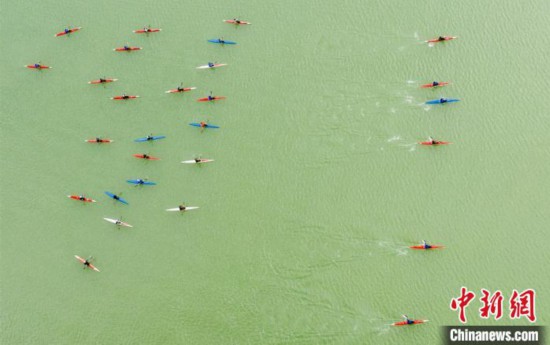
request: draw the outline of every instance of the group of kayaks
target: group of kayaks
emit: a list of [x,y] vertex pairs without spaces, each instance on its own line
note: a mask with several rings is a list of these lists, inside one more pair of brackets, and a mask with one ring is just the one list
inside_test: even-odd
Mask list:
[[[158,183],[146,179],[138,178],[127,179],[126,182],[135,186],[154,186]],[[99,269],[92,264],[93,257],[85,259],[77,255],[74,256],[84,267],[99,272]],[[132,225],[118,218],[113,218],[103,217],[104,220],[119,227],[123,227],[132,228]],[[129,202],[121,196],[121,193],[116,194],[106,190],[104,194],[118,203],[129,205]],[[167,137],[163,135],[151,135],[133,140],[139,143],[157,141]],[[178,206],[166,209],[166,211],[173,212],[182,212],[200,208],[196,206],[187,206],[182,204]],[[84,142],[98,144],[105,144],[114,142],[114,139],[97,137],[90,139],[86,139]],[[212,162],[215,160],[197,157],[193,159],[180,161],[184,164],[200,164]],[[214,96],[211,91],[209,96],[197,99],[198,102],[213,102],[226,99],[226,96]],[[190,126],[197,127],[204,129],[211,128],[215,129],[221,127],[202,121],[189,123]],[[83,195],[68,195],[68,198],[85,203],[94,203],[97,201]],[[183,83],[176,88],[165,91],[165,93],[182,93],[197,89],[194,87],[184,87]],[[88,84],[106,84],[114,82],[118,80],[117,78],[110,78],[105,77],[89,81]],[[114,48],[114,51],[121,52],[129,52],[141,50],[143,48],[135,46],[125,45],[121,47]],[[219,63],[209,62],[208,64],[195,67],[198,69],[214,69],[228,65],[224,63]],[[146,34],[160,32],[160,28],[143,27],[145,28],[132,31],[137,34]],[[220,38],[215,39],[209,39],[208,42],[223,45],[234,45],[238,43]],[[61,32],[55,35],[56,37],[69,35],[83,29],[80,27],[68,28]],[[160,160],[160,157],[155,157],[145,153],[141,154],[136,153],[132,155],[135,158],[147,160]],[[124,94],[111,97],[112,100],[129,100],[138,98],[141,96]],[[237,26],[248,25],[252,23],[236,19],[232,19],[223,21]],[[53,68],[51,67],[39,63],[31,65],[26,65],[27,68],[39,70]]]

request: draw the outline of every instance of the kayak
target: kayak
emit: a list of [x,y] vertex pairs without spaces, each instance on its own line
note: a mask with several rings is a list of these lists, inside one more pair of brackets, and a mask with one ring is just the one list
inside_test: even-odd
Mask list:
[[181,163],[190,164],[198,164],[212,162],[215,160],[211,159],[200,159],[197,163],[197,161],[193,159],[194,160],[186,160],[181,162]]
[[411,249],[422,250],[439,249],[444,248],[444,246],[442,245],[429,245],[432,247],[428,248],[424,248],[424,245],[417,245],[413,246],[408,247]]
[[167,93],[178,93],[190,91],[196,89],[196,87],[186,87],[188,88],[178,89],[172,89],[164,92]]
[[443,141],[436,141],[436,143],[432,143],[431,141],[422,141],[424,142],[419,142],[419,144],[424,145],[433,146],[440,145],[444,145],[451,144],[451,142]]
[[197,127],[206,128],[220,128],[219,126],[207,124],[202,125],[199,123],[190,123],[189,125]]
[[134,157],[148,160],[159,160],[161,159],[156,157],[150,156],[148,156],[148,154],[146,158],[144,154],[133,154]]
[[125,222],[120,221],[120,220],[108,218],[102,218],[105,220],[116,225],[128,227],[133,227],[133,226]]
[[33,64],[34,65],[25,65],[24,67],[31,69],[35,69],[39,70],[46,69],[50,69],[53,67],[43,65],[39,65],[38,67]]
[[110,192],[106,191],[105,194],[117,201],[118,201],[124,204],[129,205],[129,203],[124,199]]
[[78,195],[70,195],[66,196],[68,197],[75,200],[86,202],[95,202],[97,201],[90,198],[88,198],[80,199],[80,196]]
[[456,102],[461,101],[458,99],[446,99],[446,101],[442,103],[440,99],[434,99],[436,100],[431,100],[424,103],[427,104],[440,104]]
[[[77,255],[74,255],[76,259],[82,263],[83,265],[86,261],[86,260],[82,258]],[[100,272],[100,270],[93,265],[91,264],[88,265],[89,268],[94,270],[95,271]]]
[[88,84],[100,84],[113,82],[118,80],[119,79],[111,78],[107,78],[109,79],[104,79],[104,81],[103,81],[100,79],[89,81]]
[[187,207],[183,210],[180,210],[179,207],[166,209],[166,211],[179,211],[181,212],[191,210],[197,209],[200,207],[186,206]]
[[201,98],[196,100],[199,102],[206,102],[210,101],[223,100],[227,98],[224,96],[215,96],[210,99],[207,97]]
[[444,42],[447,41],[452,40],[458,38],[455,36],[444,36],[444,40],[442,41],[438,39],[440,38],[436,38],[425,41],[425,42],[430,43]]
[[232,41],[216,39],[210,39],[207,41],[211,43],[224,44],[237,44],[236,42]]
[[430,320],[413,320],[413,322],[412,324],[408,324],[407,321],[402,321],[393,323],[392,326],[404,326],[409,325],[420,324],[428,322]]
[[119,47],[112,50],[120,52],[125,51],[129,51],[127,52],[132,51],[140,50],[142,49],[141,47],[137,47],[131,46],[126,49],[123,47]]
[[139,185],[156,185],[156,183],[154,182],[147,181],[135,179],[129,179],[131,180],[127,180],[127,182],[132,184]]
[[125,96],[116,96],[110,98],[113,100],[122,100],[135,99],[141,97],[137,95],[132,95],[130,96],[126,96],[126,98],[123,97]]
[[434,88],[444,86],[449,84],[449,82],[439,82],[437,86],[436,84],[434,87],[433,83],[425,84],[424,84],[419,87],[424,88]]
[[161,31],[163,29],[156,28],[152,28],[147,30],[145,29],[133,30],[133,32],[138,34],[145,33],[152,33]]
[[197,69],[211,69],[220,67],[225,66],[227,66],[227,64],[221,63],[217,63],[219,64],[214,64],[212,67],[207,64],[208,65],[202,65],[195,68]]
[[150,136],[146,137],[140,138],[133,140],[136,142],[142,142],[158,140],[166,138],[166,136]]
[[85,140],[85,142],[92,143],[110,143],[114,141],[115,140],[107,139],[101,139],[100,137],[98,141],[98,138],[94,138],[96,139],[91,139]]
[[223,20],[224,22],[237,25],[248,25],[252,24],[250,22],[242,21],[237,22],[236,20],[232,19],[230,20]]
[[58,33],[53,36],[55,37],[65,36],[64,35],[70,34],[79,30],[83,28],[81,27],[78,27],[70,29],[69,28],[68,32],[64,31]]

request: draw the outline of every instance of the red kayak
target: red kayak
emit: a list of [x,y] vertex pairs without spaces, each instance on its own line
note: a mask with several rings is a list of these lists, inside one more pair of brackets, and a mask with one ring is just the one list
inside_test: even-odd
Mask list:
[[110,139],[94,138],[95,139],[91,139],[85,140],[85,142],[92,143],[110,143],[114,141]]
[[224,96],[215,96],[213,97],[207,97],[201,98],[196,101],[201,102],[205,102],[212,101],[223,100],[227,98]]
[[435,143],[431,141],[422,141],[424,142],[419,142],[419,144],[424,145],[432,146],[443,145],[452,144],[451,142],[443,141],[435,141]]
[[430,320],[413,320],[413,322],[412,324],[408,324],[407,321],[402,321],[393,323],[392,326],[404,326],[409,325],[420,324],[428,322]]
[[178,88],[169,90],[164,93],[178,93],[190,91],[196,89],[196,87],[187,87],[185,88]]
[[135,99],[140,97],[141,96],[134,95],[128,96],[128,95],[126,96],[117,96],[111,97],[111,99],[116,100],[122,100]]
[[436,85],[432,84],[434,83],[424,84],[419,87],[424,88],[433,88],[447,85],[450,83],[448,82],[440,82]]
[[123,47],[115,48],[114,51],[122,52],[123,51],[134,51],[143,49],[140,47],[135,47],[131,46],[129,47]]
[[119,79],[111,78],[107,78],[105,79],[100,79],[89,81],[88,84],[100,84],[113,82],[118,80]]
[[445,246],[441,245],[430,245],[430,247],[429,248],[425,248],[424,245],[415,245],[408,248],[418,250],[423,250],[438,249],[445,248]]
[[147,28],[149,29],[145,29],[133,30],[134,33],[139,33],[137,34],[146,33],[152,33],[161,31],[161,29],[157,28]]
[[455,36],[444,36],[443,39],[437,38],[431,39],[424,42],[430,43],[434,43],[447,41],[452,40],[458,38]]
[[83,196],[75,195],[68,195],[68,197],[74,200],[76,200],[86,202],[96,202],[96,201],[90,198],[87,198]]
[[[91,269],[95,271],[100,272],[100,270],[90,263],[89,262],[87,266]],[[85,264],[86,260],[76,255],[75,254],[75,258],[83,264]]]
[[160,160],[160,158],[155,157],[144,154],[133,154],[134,157],[142,159],[151,160]]
[[65,30],[54,35],[54,37],[58,37],[73,33],[74,32],[78,31],[83,27],[75,27],[77,28],[70,29],[65,31]]
[[249,22],[233,19],[229,20],[224,20],[224,22],[237,25],[250,25],[251,23]]
[[39,70],[46,69],[50,69],[53,67],[43,65],[35,64],[37,65],[32,64],[34,65],[25,65],[24,67],[31,69],[35,69]]

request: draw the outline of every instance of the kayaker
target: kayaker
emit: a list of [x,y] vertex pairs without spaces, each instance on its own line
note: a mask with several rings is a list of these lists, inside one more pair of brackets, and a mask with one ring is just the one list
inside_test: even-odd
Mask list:
[[90,268],[91,263],[92,259],[92,257],[88,257],[90,258],[85,259],[83,263],[82,261],[83,267],[84,265],[83,269],[88,268]]
[[215,64],[211,62],[208,62],[208,67],[212,68],[212,66],[213,68]]
[[146,138],[147,141],[150,141],[154,139],[155,138],[151,135],[148,135]]
[[435,81],[432,83],[433,88],[434,87],[435,87],[439,85],[439,82]]
[[425,240],[422,240],[422,244],[425,250],[426,249],[431,249],[432,247],[432,246],[428,244]]
[[108,81],[107,80],[103,78],[100,78],[99,81],[100,83],[104,83]]
[[100,138],[98,137],[97,137],[95,139],[97,143],[100,143],[104,141]]
[[146,182],[142,179],[137,179],[137,184],[142,185]]
[[414,324],[414,320],[410,319],[409,319],[407,315],[402,315],[405,319],[407,323],[407,325]]
[[182,204],[178,206],[179,210],[181,211],[185,211],[186,210],[186,206],[183,204]]
[[198,157],[194,159],[195,163],[199,163],[203,160],[202,159]]
[[145,33],[149,33],[151,31],[150,27],[144,27],[144,29],[143,29]]
[[82,195],[80,195],[79,198],[79,200],[83,201],[87,199]]
[[182,85],[181,85],[177,87],[178,92],[180,92],[184,91],[184,87],[183,89]]
[[428,137],[428,141],[433,145],[435,145],[439,144],[439,142],[435,140],[431,137]]
[[122,223],[123,222],[117,219],[115,222],[115,225],[121,225]]
[[445,37],[441,36],[439,36],[438,39],[438,41],[445,41]]
[[35,68],[40,69],[41,67],[42,66],[38,63],[35,63],[34,66]]
[[447,101],[447,99],[445,98],[440,98],[439,102],[440,100],[440,103],[446,103]]
[[146,155],[148,154],[143,154],[143,159],[150,159],[150,156]]
[[113,199],[118,200],[120,199],[120,197],[114,194],[113,195]]
[[222,37],[218,39],[219,41],[219,43],[224,44],[225,42],[223,38],[224,37]]
[[71,30],[67,28],[64,29],[65,34],[67,34],[71,32]]
[[208,100],[210,101],[215,100],[215,99],[214,95],[213,97],[211,93],[209,96],[208,94]]
[[234,18],[233,21],[234,19],[235,24],[239,24],[242,22],[238,19]]
[[130,50],[130,47],[126,45],[124,45],[123,49],[126,50]]
[[208,125],[206,122],[202,121],[200,123],[200,127],[202,128],[206,128]]
[[131,97],[129,96],[124,93],[123,92],[122,99],[128,99]]

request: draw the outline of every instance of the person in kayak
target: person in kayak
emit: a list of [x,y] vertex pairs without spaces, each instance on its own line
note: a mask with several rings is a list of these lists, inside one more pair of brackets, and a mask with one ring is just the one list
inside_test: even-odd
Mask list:
[[241,21],[238,19],[235,18],[233,19],[235,24],[241,24]]
[[113,194],[112,198],[116,200],[120,200],[120,197],[118,195],[114,194]]
[[433,81],[432,86],[435,87],[439,86],[439,82],[435,81]]
[[108,81],[106,79],[102,78],[100,78],[99,81],[101,83],[105,83]]
[[202,161],[203,160],[199,157],[197,157],[194,159],[195,163],[201,163]]
[[183,83],[181,83],[180,86],[177,87],[177,91],[179,92],[183,92],[184,90]]
[[200,127],[202,128],[206,128],[208,125],[206,122],[202,121],[200,123]]
[[440,103],[446,103],[447,101],[447,99],[445,98],[440,98],[439,102],[440,100]]
[[130,98],[131,97],[126,94],[124,93],[123,92],[122,99],[126,99],[125,100]]
[[35,68],[40,69],[42,67],[39,63],[35,63],[34,66]]
[[115,225],[122,225],[122,221],[118,219],[115,221]]
[[71,30],[69,28],[65,28],[64,30],[65,34],[67,34],[71,33]]
[[208,100],[211,101],[215,100],[215,98],[216,97],[212,96],[212,92],[211,91],[209,96],[208,94]]
[[408,325],[414,324],[414,320],[410,319],[409,319],[407,315],[402,315],[403,318],[405,318],[405,321],[407,322],[407,326]]
[[439,141],[434,140],[432,137],[428,137],[428,143],[429,141],[432,145],[436,145],[439,144]]
[[128,45],[124,45],[123,49],[126,50],[130,50],[130,47]]
[[83,201],[87,199],[82,195],[79,195],[79,200]]
[[99,137],[96,137],[95,139],[96,143],[102,143],[103,141],[104,140]]
[[93,258],[92,257],[88,257],[90,258],[85,259],[83,263],[83,269],[88,268],[90,268],[91,262]]
[[444,41],[447,39],[445,37],[441,36],[439,36],[438,39],[438,41]]
[[216,65],[214,63],[210,62],[208,62],[208,67],[212,68]]
[[186,210],[186,206],[183,204],[182,204],[178,206],[179,210],[181,211],[185,211]]
[[146,154],[141,155],[144,156],[141,158],[146,159],[150,159],[150,156]]
[[224,44],[225,43],[225,39],[224,41],[223,37],[222,37],[218,39],[219,43]]
[[424,240],[422,240],[422,244],[425,250],[426,249],[430,249],[433,247]]
[[143,179],[137,179],[137,185],[143,185],[145,182]]
[[145,33],[147,33],[151,32],[150,26],[146,27],[143,28],[145,29],[143,29]]
[[151,135],[148,135],[146,138],[147,141],[150,141],[154,139],[155,138]]

